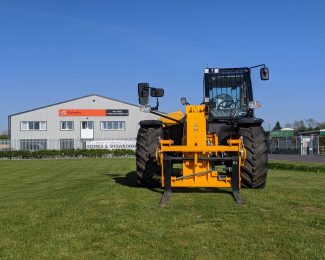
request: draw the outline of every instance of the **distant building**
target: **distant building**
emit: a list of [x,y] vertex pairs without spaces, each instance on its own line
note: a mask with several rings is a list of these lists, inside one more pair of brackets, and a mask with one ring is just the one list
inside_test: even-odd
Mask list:
[[269,137],[269,152],[272,153],[290,154],[313,155],[325,155],[325,129],[302,132],[295,135],[294,129],[290,128],[282,128],[281,130],[271,131]]
[[281,128],[283,129],[271,131],[269,135],[269,153],[280,153],[293,154],[297,154],[301,151],[299,151],[299,147],[297,143],[297,141],[294,135],[294,129],[290,128]]
[[292,128],[281,128],[283,129],[272,131],[270,133],[270,137],[273,138],[289,138],[294,137],[294,129]]
[[297,134],[301,141],[301,155],[315,155],[313,154],[320,155],[325,155],[325,129],[320,129],[322,130],[316,130],[301,132]]
[[135,139],[137,135],[139,121],[146,120],[157,119],[158,116],[140,111],[140,107],[136,105],[95,94],[85,96],[81,97],[10,115],[9,114],[8,121],[9,136],[11,140],[11,149],[17,150],[62,149],[108,148],[112,147],[127,148],[135,148]]

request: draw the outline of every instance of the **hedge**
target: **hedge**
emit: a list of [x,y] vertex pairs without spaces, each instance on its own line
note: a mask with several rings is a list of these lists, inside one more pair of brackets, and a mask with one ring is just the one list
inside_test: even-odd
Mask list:
[[294,163],[285,161],[283,162],[273,161],[269,161],[268,165],[269,169],[288,170],[295,171],[312,172],[325,173],[325,165],[323,164],[311,164],[305,163],[307,164]]
[[0,158],[11,159],[32,159],[55,158],[94,158],[109,157],[132,156],[136,153],[132,150],[123,149],[113,150],[95,150],[49,150],[27,151],[0,151]]
[[[113,157],[134,156],[136,151],[124,149],[108,150],[95,150],[61,150],[63,151],[55,150],[50,150],[28,151],[0,151],[0,158],[5,159],[34,159],[69,158],[98,158]],[[325,164],[303,164],[287,162],[269,161],[268,165],[269,169],[288,170],[296,171],[313,172],[325,173]]]

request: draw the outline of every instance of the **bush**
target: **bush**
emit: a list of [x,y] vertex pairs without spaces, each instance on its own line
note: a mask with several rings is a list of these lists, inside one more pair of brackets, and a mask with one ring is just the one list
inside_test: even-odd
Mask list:
[[8,134],[2,133],[4,134],[0,134],[0,140],[8,140],[9,138]]
[[54,158],[99,158],[111,156],[113,157],[128,156],[132,156],[136,153],[132,150],[128,150],[124,149],[125,150],[60,150],[49,150],[27,151],[0,151],[0,158],[15,159],[33,159]]

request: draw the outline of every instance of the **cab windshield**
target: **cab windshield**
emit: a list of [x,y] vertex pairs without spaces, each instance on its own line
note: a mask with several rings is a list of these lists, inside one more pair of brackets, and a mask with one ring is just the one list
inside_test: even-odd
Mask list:
[[247,89],[248,89],[246,81],[245,81],[237,75],[235,78],[225,77],[211,77],[209,87],[210,111],[212,118],[227,117],[232,117],[245,116],[247,112],[248,107],[247,106],[248,102],[247,95]]

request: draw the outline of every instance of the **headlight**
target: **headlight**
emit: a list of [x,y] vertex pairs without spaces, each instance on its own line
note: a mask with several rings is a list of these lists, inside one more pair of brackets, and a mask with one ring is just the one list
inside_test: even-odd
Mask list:
[[259,109],[261,106],[261,102],[257,101],[250,101],[249,104],[249,108],[252,109]]

